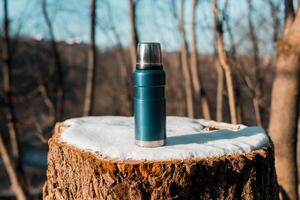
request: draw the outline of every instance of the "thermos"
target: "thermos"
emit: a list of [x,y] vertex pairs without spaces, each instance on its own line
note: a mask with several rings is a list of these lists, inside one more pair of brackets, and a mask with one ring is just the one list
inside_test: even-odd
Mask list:
[[136,145],[144,147],[156,147],[164,145],[166,140],[166,115],[164,87],[165,85],[165,73],[163,69],[160,44],[158,43],[139,43],[137,49],[137,59],[136,68],[134,72],[134,108],[135,130],[135,141]]

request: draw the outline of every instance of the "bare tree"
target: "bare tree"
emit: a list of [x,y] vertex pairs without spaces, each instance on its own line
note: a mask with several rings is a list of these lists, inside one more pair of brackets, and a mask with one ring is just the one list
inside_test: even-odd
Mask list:
[[[223,18],[229,38],[229,42],[231,47],[230,54],[232,63],[233,61],[232,69],[236,74],[238,79],[239,87],[235,88],[237,112],[238,123],[242,123],[243,114],[242,105],[243,101],[239,100],[242,90],[248,93],[248,94],[252,99],[253,105],[260,108],[260,112],[264,111],[267,112],[269,107],[266,102],[264,102],[262,94],[262,75],[260,71],[258,77],[254,72],[254,76],[256,80],[252,81],[250,74],[247,73],[245,69],[246,67],[241,61],[236,54],[237,45],[234,41],[234,35],[231,27],[229,22],[231,17],[227,14],[228,0],[226,0],[223,10]],[[275,9],[275,13],[271,12],[273,19],[273,26],[274,30],[273,37],[277,38],[278,33],[279,29],[279,21],[277,22],[275,21],[279,20],[278,15],[278,5],[271,0],[268,1],[271,8]],[[259,49],[258,47],[259,42],[256,34],[254,31],[254,27],[253,22],[252,15],[249,10],[248,17],[248,21],[249,29],[254,33],[250,33],[250,39],[254,49]],[[259,58],[259,50],[253,54],[253,59],[256,64],[253,68],[261,64]],[[261,112],[258,117],[256,114],[256,118],[261,119]],[[251,4],[251,12],[255,11],[254,10]],[[254,81],[258,81],[259,84],[255,85]],[[261,126],[263,124],[257,123]],[[276,8],[272,8],[273,5]],[[249,19],[251,15],[251,20]],[[258,68],[254,70],[259,70]],[[256,121],[261,121],[260,119]]]
[[[231,19],[229,13],[228,15],[229,0],[225,0],[224,5],[223,11],[222,12],[223,18],[222,18],[224,22],[224,26],[226,26],[225,30],[226,28],[229,37],[230,49],[230,55],[234,61],[237,61],[236,51],[237,49],[236,44],[234,40],[234,35],[232,31],[231,24],[230,26],[230,21]],[[216,20],[218,20],[217,18]]]
[[211,119],[211,116],[209,106],[208,99],[203,88],[202,87],[200,78],[198,72],[198,55],[197,46],[196,27],[196,9],[198,1],[199,0],[193,0],[192,3],[192,14],[191,19],[192,17],[191,44],[191,69],[192,81],[194,92],[195,97],[199,99],[201,104],[203,116],[206,119]]
[[90,115],[92,114],[94,99],[95,82],[96,66],[97,65],[96,58],[97,57],[96,52],[95,36],[96,20],[96,0],[91,0],[90,3],[90,43],[89,47],[88,56],[87,75],[86,80],[85,95],[84,100],[83,115],[85,116]]
[[[236,44],[234,40],[234,36],[230,23],[230,15],[228,14],[228,10],[229,0],[225,0],[223,9],[222,10],[222,19],[224,22],[224,26],[227,32],[229,37],[230,51],[229,57],[231,62],[232,63],[233,63],[232,67],[233,66],[241,65],[237,57],[236,52],[236,48],[237,50]],[[241,99],[241,93],[242,95],[241,87],[236,87],[235,90],[236,103],[237,121],[238,123],[242,123],[243,119],[243,103]]]
[[121,73],[124,78],[125,76],[125,83],[127,86],[127,96],[129,108],[129,113],[133,114],[133,101],[132,103],[133,92],[132,85],[133,83],[132,68],[130,60],[127,59],[127,56],[124,48],[121,42],[120,34],[119,34],[115,25],[113,21],[112,11],[111,6],[109,0],[106,3],[108,11],[108,16],[110,24],[110,28],[116,40],[117,44],[117,52],[118,62],[121,67]]
[[5,104],[6,104],[8,108],[8,112],[6,113],[7,123],[7,127],[9,132],[12,149],[12,154],[15,160],[19,160],[19,147],[17,138],[16,123],[15,108],[13,102],[12,78],[11,46],[10,45],[9,26],[8,9],[7,0],[5,0],[4,3],[4,24],[3,28],[4,32],[4,40],[3,44],[4,46],[3,51],[4,65],[2,69],[3,69],[3,86],[5,94]]
[[22,185],[22,180],[20,180],[20,177],[16,171],[14,167],[13,161],[12,161],[6,148],[2,137],[2,131],[0,134],[0,153],[9,178],[12,186],[13,191],[14,191],[16,196],[18,200],[27,200],[25,190],[23,189],[24,183]]
[[3,27],[4,33],[4,41],[3,56],[4,60],[3,73],[3,86],[5,94],[5,103],[8,108],[8,112],[6,113],[8,133],[9,133],[13,159],[10,158],[2,138],[2,131],[0,134],[0,152],[13,187],[14,191],[19,199],[26,199],[26,195],[25,179],[21,162],[21,159],[19,143],[16,125],[17,121],[15,112],[15,108],[13,100],[12,77],[12,58],[10,44],[9,22],[8,11],[8,1],[6,0],[3,2],[4,18],[4,23]]
[[262,93],[261,78],[259,66],[260,65],[259,56],[259,48],[257,35],[256,35],[252,17],[254,9],[251,0],[247,0],[248,10],[248,22],[249,30],[250,40],[252,44],[253,54],[254,68],[253,66],[254,71],[254,75],[255,79],[254,84],[254,94],[253,103],[255,114],[257,124],[261,127],[263,126],[262,121],[261,113],[261,109],[259,103]]
[[215,0],[213,1],[214,5],[214,13],[217,24],[217,31],[218,35],[217,39],[218,47],[218,56],[220,64],[222,67],[225,73],[226,84],[227,88],[229,103],[229,108],[230,112],[231,122],[235,124],[237,123],[237,119],[235,103],[235,97],[233,83],[231,68],[228,62],[228,61],[224,45],[223,27],[223,23],[219,16],[218,2],[219,1]]
[[272,90],[271,115],[270,114],[269,132],[275,147],[275,162],[279,183],[283,191],[288,197],[290,199],[298,199],[298,195],[297,158],[297,131],[299,112],[299,92],[300,70],[300,9],[298,9],[295,19],[294,9],[291,9],[292,1],[285,1],[286,8],[285,19],[286,19],[285,28],[282,38],[277,41],[277,52],[276,67],[275,65],[276,72]]
[[182,44],[181,49],[181,57],[182,67],[185,84],[186,99],[187,109],[187,116],[193,118],[194,116],[194,106],[193,97],[192,84],[192,80],[189,67],[189,56],[186,38],[186,35],[184,25],[184,0],[181,0],[181,7],[179,21],[179,29],[181,33],[181,40]]
[[218,60],[218,56],[217,49],[218,49],[217,44],[217,39],[218,35],[217,31],[218,25],[218,17],[217,19],[215,14],[214,16],[214,24],[213,37],[214,55],[214,64],[216,68],[217,72],[217,83],[216,102],[216,120],[219,121],[223,121],[223,110],[224,84],[224,73],[222,68]]
[[57,45],[53,29],[52,23],[49,16],[47,9],[47,0],[43,0],[42,3],[42,10],[43,16],[47,26],[49,32],[52,49],[55,61],[55,64],[57,76],[57,82],[55,85],[56,98],[55,105],[55,117],[56,121],[58,121],[62,120],[63,116],[63,111],[65,98],[64,91],[64,79],[60,56]]
[[130,19],[131,41],[130,53],[131,55],[131,66],[133,71],[135,68],[134,64],[136,61],[136,52],[137,44],[139,41],[137,30],[136,16],[136,12],[137,0],[128,0],[129,11]]
[[109,27],[116,41],[117,50],[118,62],[122,66],[121,69],[121,74],[125,76],[126,78],[128,77],[132,77],[131,74],[131,70],[129,62],[127,58],[126,53],[122,44],[120,36],[114,23],[112,12],[113,12],[111,5],[109,0],[106,0],[105,3],[107,7],[107,13],[109,22],[108,23],[110,24],[105,24],[106,27]]

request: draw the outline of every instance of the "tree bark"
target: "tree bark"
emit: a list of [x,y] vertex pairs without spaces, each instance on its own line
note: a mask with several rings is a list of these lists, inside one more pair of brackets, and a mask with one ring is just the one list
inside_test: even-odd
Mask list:
[[273,152],[271,147],[266,147],[244,154],[236,154],[210,158],[178,160],[146,161],[117,159],[108,159],[93,153],[78,148],[69,144],[60,141],[60,136],[66,127],[62,124],[58,124],[55,129],[55,133],[49,141],[47,180],[44,186],[43,195],[43,200],[74,199],[132,199],[136,200],[143,199],[190,199],[266,199],[270,200],[274,199],[278,199],[278,190],[275,173]]
[[130,21],[131,39],[131,45],[130,50],[131,58],[131,62],[132,72],[135,68],[134,64],[136,63],[136,50],[139,39],[138,38],[137,28],[136,17],[136,11],[135,6],[136,8],[136,2],[133,1],[135,0],[128,0],[129,12]]
[[223,33],[222,22],[219,18],[219,15],[218,4],[217,0],[214,0],[214,14],[216,19],[217,25],[217,29],[218,35],[217,40],[218,46],[218,56],[220,64],[222,67],[225,73],[226,84],[227,88],[229,104],[230,115],[231,119],[231,123],[235,124],[237,123],[237,119],[235,103],[235,99],[233,83],[231,68],[229,64],[228,63],[227,57],[224,45],[224,40]]
[[187,116],[191,118],[195,117],[194,116],[194,110],[193,93],[192,88],[193,88],[192,84],[192,80],[189,67],[189,60],[188,49],[186,39],[186,35],[184,25],[184,0],[181,0],[181,6],[179,22],[179,29],[181,33],[181,44],[182,42],[181,51],[181,55],[182,69],[184,78],[185,86],[186,99],[187,111]]
[[58,51],[58,49],[52,25],[52,23],[48,14],[47,7],[47,0],[43,0],[42,3],[42,12],[48,29],[50,36],[51,44],[54,57],[57,76],[57,82],[55,85],[56,98],[55,105],[55,121],[61,121],[63,117],[63,111],[65,98],[64,91],[64,78],[60,55]]
[[192,81],[194,92],[195,97],[200,99],[199,100],[200,104],[201,104],[202,112],[204,119],[211,119],[211,117],[208,99],[203,88],[202,89],[201,80],[198,71],[198,54],[197,47],[196,26],[196,8],[198,1],[199,0],[193,0],[192,3],[192,16],[191,45],[191,51],[192,49],[191,56],[191,69]]
[[96,30],[95,32],[96,26],[96,4],[97,0],[91,0],[90,5],[90,42],[88,54],[87,75],[86,80],[85,93],[83,111],[83,116],[93,115],[92,114],[94,104],[95,92],[95,86],[96,76],[95,78],[96,72],[97,61],[96,44],[95,40],[96,34]]
[[274,142],[275,148],[276,163],[276,168],[278,175],[278,179],[282,189],[282,194],[287,196],[290,199],[298,199],[298,192],[297,188],[298,184],[297,171],[297,131],[299,112],[299,99],[300,55],[300,11],[299,8],[296,17],[290,25],[286,25],[287,29],[285,29],[282,39],[279,39],[277,43],[277,51],[276,72],[272,90],[271,114],[270,117],[269,132]]

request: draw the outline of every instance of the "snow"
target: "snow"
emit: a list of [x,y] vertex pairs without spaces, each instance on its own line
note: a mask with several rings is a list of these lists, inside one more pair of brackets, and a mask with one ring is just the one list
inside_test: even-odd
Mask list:
[[[208,121],[201,119],[192,119],[184,117],[167,117],[167,143],[164,147],[148,148],[139,147],[134,144],[134,122],[133,117],[113,116],[100,116],[98,117],[91,117],[75,118],[67,120],[63,123],[69,126],[62,132],[61,137],[62,142],[70,144],[82,149],[102,156],[107,159],[130,160],[145,160],[149,161],[158,160],[181,160],[195,158],[205,158],[225,155],[230,154],[246,153],[269,145],[269,141],[268,137],[263,129],[258,127],[249,127],[242,125],[234,125],[223,123],[219,123],[212,121]],[[222,126],[231,129],[239,129],[236,131],[232,131],[224,129],[220,130],[208,131],[203,130],[204,126]]]

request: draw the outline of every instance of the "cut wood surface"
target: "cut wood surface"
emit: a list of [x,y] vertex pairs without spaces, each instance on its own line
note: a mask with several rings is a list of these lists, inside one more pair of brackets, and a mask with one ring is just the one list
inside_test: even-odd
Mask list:
[[49,141],[47,180],[44,187],[43,199],[189,199],[278,199],[278,190],[274,165],[273,149],[270,144],[268,137],[263,130],[257,127],[247,127],[243,125],[232,125],[224,123],[180,117],[167,117],[167,146],[155,148],[142,148],[134,145],[134,128],[133,117],[107,117],[89,117],[72,119],[56,125],[53,137]]

